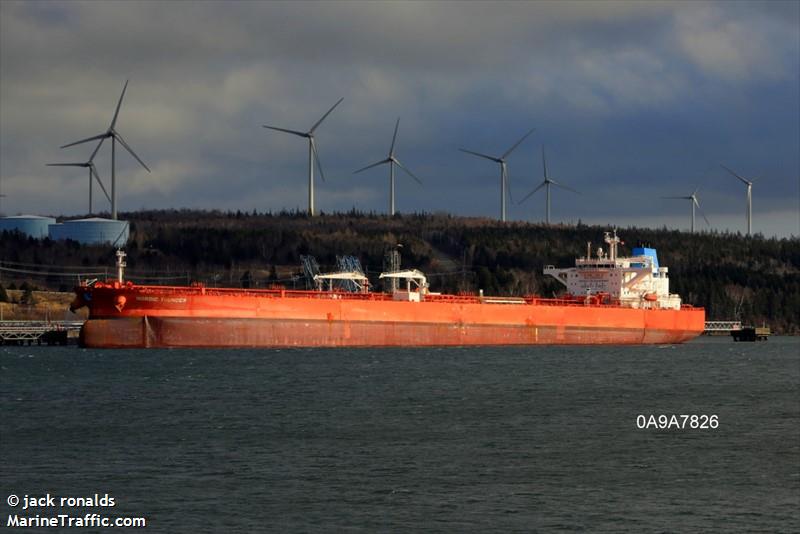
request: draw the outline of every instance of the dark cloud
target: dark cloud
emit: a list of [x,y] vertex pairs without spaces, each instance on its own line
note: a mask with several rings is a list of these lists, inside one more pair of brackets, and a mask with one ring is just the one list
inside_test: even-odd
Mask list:
[[[276,210],[305,206],[306,146],[302,140],[260,128],[266,123],[305,130],[341,95],[346,100],[318,131],[320,154],[330,180],[318,185],[318,205],[323,209],[386,209],[386,176],[383,168],[353,176],[351,171],[386,153],[396,116],[402,116],[399,146],[404,161],[426,180],[424,190],[412,182],[398,184],[398,207],[403,211],[423,210],[494,216],[498,211],[497,170],[456,151],[459,146],[498,152],[532,126],[538,130],[510,159],[512,190],[520,196],[541,180],[540,144],[547,143],[554,174],[585,193],[579,197],[554,194],[553,214],[562,220],[687,226],[686,211],[657,197],[691,190],[701,181],[704,206],[716,227],[740,230],[741,195],[717,165],[722,160],[745,174],[764,176],[754,190],[756,229],[783,235],[800,234],[798,227],[800,8],[796,2],[150,2],[1,2],[0,7],[0,164],[5,212],[79,213],[85,206],[84,176],[43,166],[47,161],[82,158],[91,148],[57,149],[65,142],[101,132],[107,125],[125,78],[132,78],[118,127],[154,172],[148,175],[126,154],[118,161],[122,208],[186,206]],[[543,217],[542,199],[534,198],[523,206],[509,206],[512,218],[538,220]],[[108,175],[108,155],[99,155],[100,173]]]

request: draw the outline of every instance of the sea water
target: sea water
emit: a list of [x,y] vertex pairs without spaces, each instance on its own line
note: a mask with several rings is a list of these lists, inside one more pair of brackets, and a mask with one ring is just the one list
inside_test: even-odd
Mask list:
[[[774,337],[765,343],[735,343],[728,338],[701,338],[684,345],[645,346],[236,350],[92,350],[69,347],[0,347],[0,522],[6,527],[10,517],[142,517],[148,532],[352,532],[576,531],[800,531],[800,339]],[[25,497],[53,497],[54,506],[25,507]],[[80,532],[107,531],[101,528],[83,528]],[[11,507],[12,495],[23,501]],[[707,422],[716,415],[715,429]]]

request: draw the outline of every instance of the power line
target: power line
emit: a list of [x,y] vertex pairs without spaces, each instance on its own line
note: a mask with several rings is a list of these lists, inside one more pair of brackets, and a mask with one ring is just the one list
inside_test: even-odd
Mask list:
[[[0,265],[7,265],[23,267],[38,267],[42,268],[47,267],[52,267],[49,265],[28,263],[22,262],[16,262],[5,260],[0,260]],[[86,265],[78,266],[74,266],[60,265],[57,267],[64,269],[73,269],[80,270],[88,268]]]
[[17,269],[0,266],[0,271],[17,273],[20,274],[36,275],[46,277],[81,277],[102,276],[106,276],[108,272],[85,272],[81,273],[73,272],[39,271]]
[[[43,271],[31,271],[17,268],[19,267],[27,267],[45,269],[54,266],[48,265],[0,260],[0,269],[12,272],[26,272],[42,274]],[[131,277],[146,279],[172,279],[185,278],[186,274],[175,276],[147,276],[150,275],[156,275],[162,273],[172,274],[172,271],[151,271],[131,269],[127,269],[126,272]],[[86,271],[82,271],[88,266],[67,266],[59,265],[58,267],[62,269],[81,269],[81,272],[70,273],[63,271],[58,272],[58,274],[81,275],[86,274]],[[99,273],[88,273],[106,276],[108,275],[109,269],[104,267],[104,271]],[[145,273],[140,276],[135,273]],[[46,274],[52,271],[44,271]],[[14,267],[4,267],[10,265]]]

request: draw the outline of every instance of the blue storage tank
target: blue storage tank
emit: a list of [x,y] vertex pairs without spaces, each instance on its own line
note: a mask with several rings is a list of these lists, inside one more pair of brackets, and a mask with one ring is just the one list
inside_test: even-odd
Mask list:
[[49,233],[49,225],[56,223],[56,219],[51,217],[46,217],[34,215],[19,215],[0,218],[0,232],[5,230],[10,231],[17,231],[37,239],[42,239],[48,237]]
[[83,244],[108,244],[121,247],[125,245],[129,236],[129,225],[127,221],[99,218],[89,218],[85,219],[68,220],[58,224],[50,224],[49,233],[51,239],[55,240],[70,239]]

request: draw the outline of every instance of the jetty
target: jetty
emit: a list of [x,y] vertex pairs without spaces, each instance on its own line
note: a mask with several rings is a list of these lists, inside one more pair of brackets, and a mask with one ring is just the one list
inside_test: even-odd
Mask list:
[[766,326],[759,327],[749,326],[744,326],[741,321],[727,321],[714,320],[710,321],[706,321],[703,334],[711,336],[730,335],[735,342],[742,341],[749,342],[762,341],[766,341],[771,334],[770,328]]
[[742,330],[742,325],[741,321],[729,321],[713,320],[711,321],[705,321],[704,335],[728,335],[732,332]]
[[83,321],[0,321],[0,345],[66,345],[71,341],[77,340]]
[[767,341],[769,336],[771,335],[771,331],[769,327],[764,326],[760,327],[754,327],[750,326],[748,327],[744,327],[738,330],[731,331],[731,335],[736,342],[743,341],[748,342],[763,341]]

